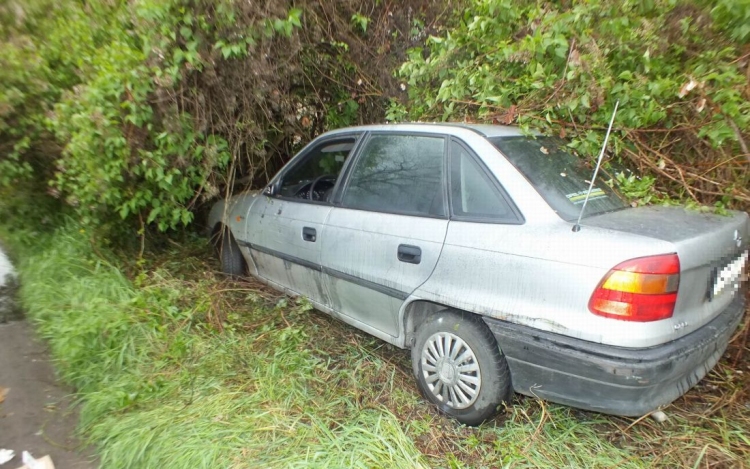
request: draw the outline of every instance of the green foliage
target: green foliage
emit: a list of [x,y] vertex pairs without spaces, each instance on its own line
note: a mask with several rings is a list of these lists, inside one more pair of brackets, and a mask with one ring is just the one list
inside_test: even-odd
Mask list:
[[[210,278],[186,280],[173,269],[203,270],[209,268],[192,255],[176,252],[165,258],[163,267],[137,270],[133,282],[123,275],[124,268],[107,249],[95,254],[86,236],[77,224],[68,219],[63,228],[43,236],[33,248],[16,245],[21,255],[22,301],[41,336],[48,340],[62,378],[75,387],[82,402],[81,424],[91,442],[99,446],[101,465],[110,468],[145,467],[180,467],[203,468],[228,467],[428,467],[396,416],[374,401],[357,402],[356,394],[375,387],[373,381],[393,387],[394,374],[384,379],[376,373],[363,378],[367,370],[384,369],[383,361],[355,348],[341,349],[330,337],[325,340],[328,350],[315,348],[326,326],[309,321],[310,303],[290,304],[266,300],[237,284],[235,301],[248,306],[216,309],[227,287]],[[187,239],[187,246],[205,243]]]
[[711,15],[718,29],[729,31],[732,38],[740,42],[750,42],[750,1],[746,0],[720,0],[708,3],[716,5],[711,9]]
[[[418,21],[422,12],[401,21],[399,11],[413,11],[408,2],[396,7],[343,0],[329,2],[274,0],[258,5],[237,0],[125,0],[81,2],[77,0],[8,0],[0,8],[0,185],[10,188],[24,180],[49,186],[49,193],[72,207],[78,219],[92,227],[108,227],[126,237],[151,226],[163,231],[189,224],[200,207],[221,195],[230,195],[238,178],[260,185],[305,142],[327,128],[383,119],[382,83],[393,81],[390,71],[407,44],[391,40],[390,32],[399,32],[410,21]],[[377,54],[361,37],[366,34],[381,41]]]
[[271,20],[266,20],[267,27],[265,36],[272,37],[274,32],[284,35],[286,37],[291,37],[295,28],[299,28],[302,26],[301,22],[302,10],[298,8],[293,8],[289,10],[287,18],[283,19],[279,18]]
[[[224,169],[232,158],[226,139],[196,126],[192,115],[173,98],[160,110],[153,102],[182,90],[180,84],[186,77],[203,69],[208,58],[204,51],[210,46],[221,51],[224,58],[244,56],[246,48],[265,38],[288,37],[301,25],[302,10],[292,7],[284,18],[266,17],[247,26],[240,45],[214,39],[225,28],[234,28],[235,3],[227,0],[211,6],[211,13],[197,14],[190,0],[120,2],[86,5],[71,1],[56,3],[40,0],[25,6],[11,4],[6,14],[17,11],[18,30],[9,29],[0,66],[0,150],[5,154],[0,161],[0,183],[7,188],[29,177],[47,178],[55,193],[75,208],[84,224],[99,224],[117,217],[138,220],[141,225],[153,223],[162,231],[189,223],[193,218],[192,208],[201,193],[217,193],[211,176]],[[61,154],[45,154],[51,142],[62,145]]]
[[[64,91],[78,85],[88,72],[89,66],[86,59],[99,44],[108,40],[109,23],[105,20],[113,8],[103,5],[90,8],[90,13],[70,2],[56,2],[45,0],[37,0],[25,3],[10,1],[0,7],[0,16],[3,20],[0,26],[0,185],[9,186],[21,180],[30,178],[36,171],[45,173],[50,159],[46,154],[54,145],[47,130],[46,121],[54,103]],[[38,34],[45,31],[44,41]]]
[[[196,127],[193,116],[175,101],[161,109],[154,107],[154,100],[166,93],[183,91],[180,83],[206,66],[204,51],[210,47],[220,50],[224,58],[243,57],[247,48],[263,38],[273,38],[277,33],[289,38],[294,28],[300,26],[301,9],[291,9],[285,19],[265,18],[262,22],[248,26],[240,44],[212,40],[222,28],[233,27],[235,14],[233,2],[219,2],[213,9],[213,17],[192,8],[193,2],[183,0],[161,1],[142,0],[131,5],[123,4],[115,14],[121,27],[114,30],[109,41],[88,55],[89,75],[85,83],[65,93],[55,106],[55,113],[48,123],[58,140],[66,143],[62,155],[56,162],[56,170],[51,183],[80,214],[84,223],[100,223],[115,214],[124,220],[135,217],[143,224],[154,224],[162,231],[190,223],[194,217],[191,208],[200,194],[213,188],[211,178],[215,172],[223,170],[232,159],[226,139]],[[135,34],[125,28],[132,20]]]
[[625,172],[619,172],[616,176],[615,181],[621,193],[631,200],[636,204],[645,205],[651,202],[654,196],[654,188],[655,178],[651,176],[636,177],[634,174],[626,175]]
[[386,121],[391,122],[399,122],[407,120],[409,114],[405,106],[401,103],[396,100],[391,100],[387,109],[385,117]]
[[[5,113],[0,124],[0,141],[13,148],[0,163],[0,183],[7,187],[35,175],[34,160],[42,158],[36,169],[38,178],[48,178],[55,194],[59,194],[76,209],[84,223],[103,222],[118,214],[123,218],[144,216],[147,223],[154,222],[162,230],[189,222],[192,218],[186,204],[195,197],[196,187],[201,187],[212,169],[224,167],[229,159],[224,140],[192,131],[187,119],[178,114],[168,130],[165,120],[155,116],[150,101],[159,78],[165,79],[163,71],[174,81],[179,79],[178,68],[184,64],[200,66],[194,42],[174,48],[173,60],[163,69],[145,66],[149,50],[160,30],[129,30],[131,9],[126,2],[84,5],[72,1],[56,4],[40,1],[19,9],[28,17],[19,20],[25,29],[9,37],[9,53],[3,55],[4,71],[10,79],[2,81],[0,100],[5,96]],[[135,4],[136,19],[157,18],[170,8],[179,8],[179,2],[142,2]],[[50,135],[64,147],[61,155],[46,154]],[[45,6],[57,14],[50,15]],[[190,21],[188,14],[180,20]]]
[[[703,382],[666,410],[671,420],[661,426],[638,419],[607,416],[517,396],[511,407],[495,420],[476,428],[466,428],[438,414],[415,389],[408,354],[311,309],[310,304],[253,288],[251,284],[212,278],[205,241],[189,237],[143,262],[121,261],[107,248],[93,249],[86,230],[68,218],[56,231],[36,232],[34,244],[24,243],[27,224],[0,225],[0,233],[20,259],[21,301],[42,337],[48,341],[61,377],[74,387],[81,404],[81,430],[97,448],[103,468],[143,467],[409,467],[696,467],[718,465],[741,467],[750,455],[750,420],[745,416],[747,373],[731,372],[731,358],[723,361]],[[739,339],[729,355],[741,349]]]
[[359,13],[355,13],[351,18],[351,23],[359,29],[363,34],[367,32],[367,27],[370,22],[370,18],[365,15]]
[[[601,0],[560,5],[531,1],[475,0],[463,14],[460,24],[439,36],[430,36],[422,47],[412,49],[398,73],[408,84],[409,106],[408,118],[449,120],[475,118],[544,129],[548,133],[574,136],[573,146],[583,155],[596,156],[616,99],[621,102],[611,146],[640,166],[649,166],[664,177],[706,196],[707,201],[723,190],[695,177],[688,181],[671,167],[654,168],[662,154],[673,155],[677,164],[694,166],[699,158],[717,163],[743,153],[742,145],[750,139],[750,102],[746,85],[747,61],[741,60],[741,42],[747,39],[748,2],[722,1],[712,9],[697,2],[640,2]],[[729,176],[741,184],[747,182],[741,171]],[[747,192],[735,193],[736,201],[750,202]],[[388,114],[398,116],[398,106]],[[689,173],[700,174],[700,168],[691,169]]]

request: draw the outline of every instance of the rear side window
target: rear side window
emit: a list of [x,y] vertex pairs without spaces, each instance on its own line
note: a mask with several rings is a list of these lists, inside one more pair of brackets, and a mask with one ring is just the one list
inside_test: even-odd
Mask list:
[[474,219],[501,220],[518,219],[510,207],[483,169],[472,155],[461,145],[454,141],[451,145],[451,177],[450,181],[452,212],[454,217]]
[[[540,137],[536,138],[521,136],[517,137],[495,137],[487,139],[505,155],[508,159],[530,182],[551,207],[564,219],[570,221],[576,220],[586,197],[593,171],[583,159],[570,154],[564,140],[548,137]],[[628,207],[621,197],[602,181],[598,180],[593,187],[584,216],[590,216]]]
[[366,143],[353,169],[349,184],[343,196],[342,203],[345,207],[375,211],[401,214],[442,217],[446,216],[443,185],[443,177],[445,142],[444,137],[405,135],[374,135]]

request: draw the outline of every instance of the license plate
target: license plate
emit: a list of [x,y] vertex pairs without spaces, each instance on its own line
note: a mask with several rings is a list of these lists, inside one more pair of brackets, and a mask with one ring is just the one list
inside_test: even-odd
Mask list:
[[715,280],[712,287],[711,294],[711,299],[715,298],[729,287],[735,287],[739,282],[744,274],[745,266],[748,259],[749,251],[746,251],[722,268],[717,269],[714,275]]

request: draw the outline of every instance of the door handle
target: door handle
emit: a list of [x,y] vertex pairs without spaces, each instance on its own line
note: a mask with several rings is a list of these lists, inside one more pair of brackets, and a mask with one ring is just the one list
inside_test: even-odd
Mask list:
[[407,263],[418,264],[421,262],[421,248],[414,246],[410,245],[400,244],[398,247],[397,256],[399,261]]
[[304,241],[312,242],[316,242],[317,236],[316,230],[315,228],[307,227],[303,227],[302,233],[302,237]]

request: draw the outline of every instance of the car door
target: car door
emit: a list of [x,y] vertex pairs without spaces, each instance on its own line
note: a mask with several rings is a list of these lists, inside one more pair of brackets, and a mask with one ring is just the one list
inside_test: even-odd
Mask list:
[[357,135],[338,136],[314,143],[312,147],[304,150],[274,179],[259,200],[252,205],[248,213],[247,228],[248,246],[259,275],[278,286],[304,296],[317,303],[328,307],[330,302],[323,282],[320,263],[323,225],[331,210],[330,198],[338,181],[338,177],[357,140]]
[[399,337],[398,313],[403,300],[429,277],[439,258],[448,225],[445,168],[446,138],[438,134],[371,133],[367,138],[352,167],[344,189],[338,195],[325,226],[322,241],[322,260],[324,276],[333,309],[348,318],[350,322],[375,335]]

